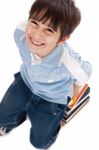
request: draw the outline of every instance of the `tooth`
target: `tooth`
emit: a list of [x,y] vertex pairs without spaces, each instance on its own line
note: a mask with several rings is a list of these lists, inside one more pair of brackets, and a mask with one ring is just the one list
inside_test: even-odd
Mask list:
[[33,43],[37,45],[41,45],[43,43],[37,43],[39,42],[32,41]]

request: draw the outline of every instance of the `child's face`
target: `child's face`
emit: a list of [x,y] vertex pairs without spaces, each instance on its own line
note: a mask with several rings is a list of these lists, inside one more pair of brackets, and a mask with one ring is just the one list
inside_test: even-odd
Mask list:
[[36,20],[32,19],[33,20],[29,20],[27,26],[25,34],[26,38],[26,40],[30,48],[31,52],[33,52],[39,56],[40,57],[44,57],[48,55],[49,53],[53,51],[53,50],[57,45],[58,44],[59,44],[60,35],[61,35],[59,27],[57,31],[55,31],[47,24],[49,24],[48,20],[46,23],[43,24],[40,20],[40,22]]

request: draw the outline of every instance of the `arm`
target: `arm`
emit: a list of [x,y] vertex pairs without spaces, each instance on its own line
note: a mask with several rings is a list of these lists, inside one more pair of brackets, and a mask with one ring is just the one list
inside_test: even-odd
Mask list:
[[24,22],[19,23],[16,28],[14,32],[14,39],[16,44],[19,49],[22,48],[22,44],[23,46],[22,41],[24,40],[25,36],[25,30],[27,25],[27,21],[22,21]]
[[61,59],[61,63],[63,63],[66,68],[67,68],[71,75],[71,77],[74,81],[75,84],[79,86],[83,86],[88,80],[92,72],[92,68],[90,63],[87,61],[82,60],[80,55],[72,50],[67,43],[64,43],[63,48],[63,54]]
[[[70,47],[66,44],[64,48],[63,56],[61,60],[61,64],[62,62],[65,66],[66,67],[67,67],[70,73],[72,78],[74,79],[73,90],[73,94],[72,98],[74,97],[78,97],[77,96],[82,86],[86,83],[87,83],[88,80],[92,72],[92,68],[90,63],[87,61],[82,60],[79,54],[74,52]],[[66,123],[62,120],[61,119],[60,125],[62,128],[65,124]]]
[[17,26],[14,32],[14,38],[15,42],[20,54],[21,58],[24,63],[26,63],[28,59],[28,62],[32,61],[31,60],[29,50],[29,48],[25,38],[25,32],[27,24],[27,21],[24,21],[22,22],[18,25]]
[[81,86],[77,85],[74,83],[73,86],[73,97],[77,97],[78,94],[81,88]]

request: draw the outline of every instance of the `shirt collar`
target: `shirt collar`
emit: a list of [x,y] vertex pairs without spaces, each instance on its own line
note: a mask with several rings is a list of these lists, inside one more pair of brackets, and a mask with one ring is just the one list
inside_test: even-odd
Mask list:
[[30,51],[30,53],[32,64],[40,64],[42,60],[43,59],[34,53],[31,53]]
[[31,62],[32,60],[32,65],[36,64],[40,64],[42,62],[43,64],[43,62],[48,64],[57,65],[55,66],[60,66],[62,57],[64,52],[64,46],[66,49],[66,44],[67,46],[66,42],[64,43],[63,44],[58,46],[47,56],[43,58],[40,57],[34,53],[30,52]]

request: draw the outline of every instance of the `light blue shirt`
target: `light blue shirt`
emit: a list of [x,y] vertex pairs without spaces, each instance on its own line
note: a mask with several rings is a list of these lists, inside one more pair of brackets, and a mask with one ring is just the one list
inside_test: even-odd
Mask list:
[[52,102],[56,103],[65,104],[67,103],[67,96],[72,97],[73,91],[73,84],[74,82],[79,85],[81,85],[85,84],[88,80],[92,71],[90,63],[86,61],[81,60],[81,58],[79,54],[74,52],[66,42],[65,43],[61,45],[56,47],[49,55],[43,58],[42,59],[36,56],[35,54],[31,53],[25,38],[24,33],[26,26],[27,22],[22,22],[16,29],[14,33],[14,35],[15,41],[20,53],[23,63],[21,66],[20,71],[22,77],[25,83],[30,89],[32,92],[46,100]]

